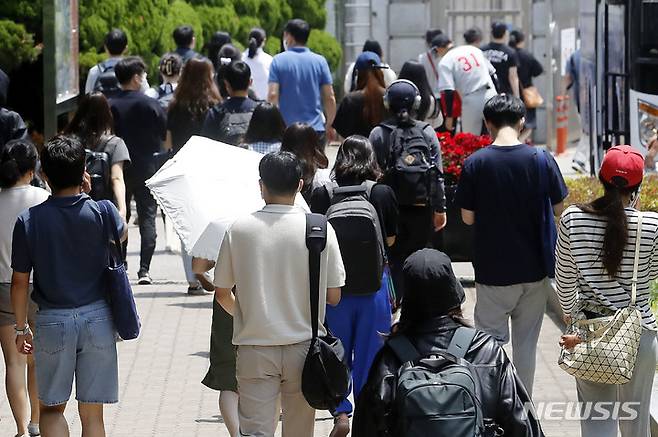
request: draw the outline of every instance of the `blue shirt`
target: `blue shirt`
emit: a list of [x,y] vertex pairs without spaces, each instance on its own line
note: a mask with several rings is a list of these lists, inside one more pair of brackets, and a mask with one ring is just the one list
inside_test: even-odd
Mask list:
[[[111,237],[104,232],[102,217],[98,204],[85,194],[66,197],[49,197],[46,201],[23,212],[18,218],[13,232],[12,251],[12,269],[18,272],[27,273],[33,270],[34,290],[31,298],[42,308],[76,308],[104,299],[106,295],[104,275],[108,264],[108,242]],[[111,202],[103,201],[113,215],[118,226],[119,236],[123,233],[124,224],[117,210]]]
[[321,93],[322,85],[332,85],[332,77],[329,67],[325,58],[311,51],[305,47],[293,47],[284,52],[274,56],[270,69],[269,78],[269,83],[279,83],[279,107],[287,126],[298,121],[309,124],[318,132],[325,132],[325,124]]
[[[522,144],[514,146],[490,146],[473,154],[465,161],[459,183],[456,202],[459,207],[475,212],[474,270],[476,282],[493,286],[502,286],[539,281],[548,275],[543,258],[541,241],[543,209],[539,189],[539,175],[537,169],[537,148]],[[558,204],[567,197],[567,188],[558,166],[552,156],[547,153],[548,169],[548,190],[551,204]]]

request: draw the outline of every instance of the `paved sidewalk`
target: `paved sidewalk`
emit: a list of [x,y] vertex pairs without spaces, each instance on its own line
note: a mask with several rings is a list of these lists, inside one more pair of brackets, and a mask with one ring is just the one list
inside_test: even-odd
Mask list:
[[[164,246],[160,219],[158,225],[160,236],[152,270],[155,285],[134,287],[136,298],[143,324],[143,332],[138,340],[118,343],[120,366],[120,404],[106,408],[107,431],[109,437],[158,436],[228,436],[218,414],[217,393],[199,384],[208,367],[209,336],[211,321],[212,295],[193,297],[186,294],[186,285],[179,256],[160,251]],[[558,350],[557,342],[560,332],[549,316],[545,316],[539,347],[535,395],[535,402],[557,401],[562,402],[575,400],[575,385],[572,379],[556,366]],[[578,437],[578,422],[542,421],[547,437]],[[14,425],[6,398],[0,395],[0,435],[14,435]],[[315,436],[327,436],[332,426],[330,418],[326,412],[318,413]],[[70,402],[66,414],[71,424],[71,435],[80,437],[81,433],[74,402]],[[139,239],[135,228],[131,227],[129,266],[136,266]],[[471,313],[475,292],[469,288],[467,313]]]

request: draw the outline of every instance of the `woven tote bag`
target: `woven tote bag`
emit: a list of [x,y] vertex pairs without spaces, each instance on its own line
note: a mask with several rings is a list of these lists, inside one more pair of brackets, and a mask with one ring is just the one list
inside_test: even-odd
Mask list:
[[625,384],[631,380],[637,356],[640,339],[643,330],[642,323],[642,316],[636,305],[637,283],[641,237],[642,217],[639,213],[638,219],[633,272],[631,300],[629,306],[618,310],[613,316],[575,321],[569,330],[572,334],[578,328],[587,332],[587,336],[584,341],[569,350],[562,347],[558,361],[559,366],[568,373],[577,378],[593,382],[607,384]]

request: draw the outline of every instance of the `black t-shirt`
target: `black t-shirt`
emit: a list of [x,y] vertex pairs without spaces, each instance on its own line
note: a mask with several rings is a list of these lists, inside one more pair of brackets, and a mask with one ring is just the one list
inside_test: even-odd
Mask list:
[[[474,270],[476,283],[494,286],[502,286],[539,281],[548,275],[543,260],[541,240],[542,200],[539,190],[539,179],[536,148],[522,144],[514,146],[490,146],[474,153],[464,162],[457,193],[457,204],[461,208],[475,212]],[[567,197],[567,188],[558,166],[552,156],[547,153],[548,169],[548,195],[553,206]]]
[[177,105],[169,108],[167,115],[167,128],[171,133],[172,147],[174,152],[178,152],[193,135],[200,135],[208,111],[200,115],[196,115],[191,113],[186,109]]
[[123,139],[127,146],[129,151],[134,171],[142,176],[150,177],[150,173],[155,171],[155,161],[153,154],[161,150],[162,141],[166,138],[166,129],[167,125],[166,114],[157,100],[147,96],[140,91],[123,90],[109,100],[114,120],[115,134]]
[[481,48],[485,56],[495,68],[500,89],[498,91],[502,93],[512,94],[511,85],[509,81],[509,69],[518,66],[518,58],[515,50],[506,45],[493,42],[491,42]]
[[[382,184],[377,184],[371,189],[370,201],[377,212],[382,230],[382,235],[386,237],[392,237],[397,234],[398,218],[398,205],[396,197],[393,191],[389,186]],[[322,186],[313,191],[310,202],[310,207],[312,212],[320,214],[325,214],[331,205],[331,201],[326,187]]]
[[201,135],[211,139],[221,141],[223,133],[219,130],[221,122],[226,112],[239,113],[253,112],[259,102],[247,97],[232,97],[221,103],[216,105],[208,111],[207,115],[201,129]]
[[518,73],[520,84],[523,88],[525,88],[533,85],[532,79],[542,74],[543,72],[543,67],[535,57],[531,53],[524,49],[518,49],[516,50],[518,61]]
[[337,132],[344,138],[354,135],[361,135],[367,138],[374,126],[364,119],[363,113],[364,105],[364,95],[362,91],[355,91],[344,96],[337,110],[333,125]]

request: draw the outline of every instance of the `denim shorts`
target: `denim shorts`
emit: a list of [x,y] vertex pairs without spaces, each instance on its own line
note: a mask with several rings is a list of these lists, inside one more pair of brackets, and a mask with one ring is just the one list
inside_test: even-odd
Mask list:
[[39,399],[46,406],[60,405],[67,402],[70,398],[74,376],[76,384],[76,400],[83,403],[97,403],[106,404],[118,402],[118,372],[115,330],[109,305],[103,300],[73,309],[42,309],[37,312],[34,330],[34,351]]

